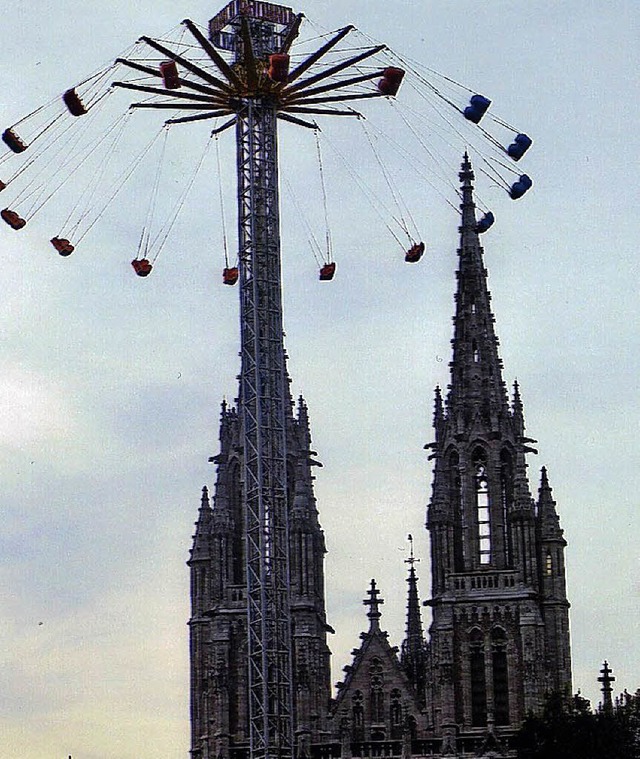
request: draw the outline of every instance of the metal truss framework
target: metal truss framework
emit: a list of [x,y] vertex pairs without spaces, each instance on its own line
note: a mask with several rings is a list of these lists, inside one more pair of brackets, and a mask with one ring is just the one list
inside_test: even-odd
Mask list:
[[[353,30],[352,25],[343,28],[289,72],[284,80],[269,76],[269,58],[274,54],[287,55],[297,36],[303,17],[282,6],[249,0],[232,0],[210,23],[210,40],[188,19],[183,23],[213,64],[215,72],[147,36],[140,40],[188,73],[177,79],[179,89],[116,81],[113,85],[171,100],[135,103],[130,107],[196,111],[191,115],[169,118],[168,125],[232,115],[231,119],[213,132],[217,134],[236,124],[238,193],[241,354],[241,383],[240,412],[243,425],[249,684],[250,759],[294,759],[294,737],[289,586],[286,424],[288,399],[283,329],[278,192],[277,119],[317,130],[317,125],[300,117],[310,115],[360,116],[355,110],[335,107],[352,101],[387,96],[380,88],[365,89],[372,80],[385,76],[385,67],[364,71],[354,67],[385,49],[383,44],[339,57],[332,66],[321,60]],[[118,60],[137,72],[159,77],[159,71],[139,61]],[[234,64],[229,64],[216,47],[236,52]]]
[[291,664],[291,643],[288,590],[288,550],[286,458],[286,387],[280,271],[280,249],[278,199],[276,109],[271,98],[247,98],[237,117],[241,327],[241,409],[244,438],[244,487],[247,527],[246,539],[251,757],[289,757],[293,755]]

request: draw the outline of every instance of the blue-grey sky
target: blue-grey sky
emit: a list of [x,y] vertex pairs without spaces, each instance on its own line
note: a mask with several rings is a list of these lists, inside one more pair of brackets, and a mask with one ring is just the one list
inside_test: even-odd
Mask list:
[[[212,486],[220,400],[235,398],[238,366],[237,290],[221,286],[222,231],[214,158],[205,167],[150,278],[136,279],[130,267],[147,207],[144,184],[132,184],[69,259],[58,258],[48,244],[65,209],[53,201],[20,232],[0,228],[0,255],[3,283],[0,305],[0,510],[0,690],[0,754],[8,759],[157,759],[182,759],[188,752],[188,550],[203,483]],[[536,185],[516,204],[479,172],[477,196],[499,219],[483,241],[507,382],[520,381],[528,432],[541,452],[528,461],[532,491],[536,494],[540,467],[546,465],[566,536],[575,687],[597,703],[597,673],[604,657],[611,662],[619,689],[640,687],[637,483],[638,471],[638,287],[635,160],[639,152],[637,71],[640,10],[636,2],[431,0],[427,3],[308,0],[303,8],[315,35],[349,23],[398,52],[492,98],[495,113],[530,134],[536,142],[522,164]],[[422,445],[431,440],[433,388],[448,383],[458,217],[454,210],[460,136],[445,145],[430,122],[417,120],[432,150],[433,188],[420,168],[381,148],[398,181],[428,249],[420,265],[409,267],[383,222],[330,149],[337,144],[370,184],[385,188],[359,123],[322,123],[330,224],[338,273],[331,285],[319,284],[301,212],[323,236],[314,136],[283,126],[281,152],[285,321],[293,389],[308,400],[315,448],[325,467],[317,472],[316,495],[328,545],[327,592],[336,681],[366,621],[361,601],[374,575],[385,599],[383,623],[398,644],[404,632],[406,534],[415,535],[422,598],[429,595],[428,544],[424,523],[431,473]],[[9,0],[0,32],[0,119],[3,128],[103,66],[143,34],[161,36],[187,16],[202,24],[220,9],[200,0],[16,2]],[[206,127],[184,127],[169,185],[199,156]],[[226,195],[234,188],[233,134],[220,143]],[[394,134],[396,123],[387,103],[369,109],[372,127]],[[233,239],[235,209],[226,202],[227,226]]]

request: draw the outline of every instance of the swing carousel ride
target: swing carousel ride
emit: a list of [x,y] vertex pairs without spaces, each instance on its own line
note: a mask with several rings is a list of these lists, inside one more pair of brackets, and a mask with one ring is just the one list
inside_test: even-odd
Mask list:
[[[189,19],[161,38],[142,37],[108,65],[4,129],[2,139],[7,150],[0,160],[0,190],[5,201],[0,217],[14,231],[21,230],[63,198],[67,208],[49,241],[63,259],[87,245],[85,238],[116,201],[123,188],[144,165],[151,179],[144,190],[149,203],[132,266],[137,277],[148,278],[172,233],[199,172],[208,164],[211,145],[215,145],[224,256],[222,284],[239,285],[241,342],[240,408],[243,439],[251,757],[292,757],[293,745],[287,551],[286,412],[287,394],[282,312],[277,122],[286,122],[314,135],[321,189],[319,197],[326,229],[322,245],[308,223],[310,247],[319,264],[319,280],[329,282],[337,272],[328,225],[328,197],[323,160],[324,136],[317,121],[337,117],[357,122],[373,158],[356,166],[338,150],[347,172],[385,224],[407,263],[420,262],[426,247],[403,196],[389,155],[410,160],[412,168],[431,184],[449,173],[435,147],[439,139],[478,153],[484,174],[515,201],[529,190],[533,181],[516,166],[531,145],[531,138],[490,113],[491,100],[441,74],[412,62],[350,26],[328,33],[318,32],[290,8],[265,2],[232,1],[203,28]],[[192,161],[163,220],[158,224],[158,203],[171,193],[162,180],[175,132],[204,123],[207,128],[199,158]],[[235,129],[238,224],[236,257],[229,254],[221,180],[225,171],[220,158],[219,137]],[[377,128],[374,100],[392,111],[398,122],[390,136]],[[383,198],[376,195],[360,167],[366,162],[378,168],[387,187]],[[136,122],[142,111],[164,111],[170,116],[154,127],[152,136]],[[488,209],[478,222],[477,233],[487,232],[496,219]],[[401,88],[412,96],[396,99]]]

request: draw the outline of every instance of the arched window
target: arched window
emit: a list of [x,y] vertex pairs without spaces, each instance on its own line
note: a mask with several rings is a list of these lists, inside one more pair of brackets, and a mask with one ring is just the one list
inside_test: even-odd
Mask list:
[[470,676],[471,702],[471,715],[472,725],[477,727],[486,725],[487,719],[487,710],[485,664],[484,639],[482,631],[476,628],[471,631],[469,638]]
[[459,467],[459,458],[458,453],[454,451],[450,456],[449,462],[450,484],[450,490],[454,521],[453,547],[454,569],[455,572],[464,572],[463,528],[464,521],[463,512],[461,486],[461,481]]
[[384,681],[381,662],[377,657],[372,660],[370,671],[370,686],[371,722],[374,724],[380,724],[385,722],[383,685]]
[[513,483],[512,460],[510,455],[507,451],[503,451],[501,455],[500,485],[501,489],[501,502],[504,554],[505,568],[511,568],[513,563],[511,536],[509,526],[510,516],[513,500]]
[[491,563],[491,525],[488,483],[486,471],[486,453],[479,447],[474,454],[474,479],[476,502],[478,537],[478,548],[480,564],[485,565]]
[[402,713],[401,694],[398,689],[392,689],[390,696],[391,700],[390,709],[390,720],[391,732],[390,736],[392,740],[398,740],[402,738]]
[[377,724],[384,723],[384,695],[382,689],[379,687],[372,687],[371,694],[371,715],[372,723]]
[[545,561],[545,576],[553,576],[553,561],[551,552],[547,550]]
[[494,717],[496,725],[510,725],[509,704],[508,661],[507,658],[507,637],[505,631],[501,628],[495,628],[492,632],[492,659],[493,681],[494,705]]
[[364,719],[363,696],[362,692],[357,689],[352,697],[352,717],[353,739],[355,741],[360,741],[364,740]]

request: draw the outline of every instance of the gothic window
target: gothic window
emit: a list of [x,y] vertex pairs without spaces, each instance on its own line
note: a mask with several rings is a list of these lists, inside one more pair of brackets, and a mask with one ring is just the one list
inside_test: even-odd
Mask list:
[[492,632],[492,659],[493,681],[494,705],[494,717],[496,725],[508,725],[510,722],[509,711],[509,698],[508,677],[507,644],[505,631],[500,628],[495,628]]
[[231,550],[231,559],[229,563],[230,577],[231,584],[238,585],[245,583],[244,552],[244,525],[245,521],[242,506],[242,487],[239,463],[235,461],[230,468],[228,481],[230,500],[230,509],[233,520],[233,534]]
[[478,363],[480,359],[480,356],[478,347],[477,343],[474,339],[472,342],[472,349],[473,361],[474,363]]
[[371,718],[373,723],[379,724],[384,722],[384,695],[381,688],[372,688],[371,695]]
[[353,737],[353,741],[360,741],[364,740],[364,719],[363,696],[362,692],[357,689],[352,697],[352,715]]
[[382,664],[377,657],[372,660],[370,671],[370,682],[371,690],[370,694],[371,712],[371,719],[372,723],[377,724],[384,723],[385,719],[384,710],[384,699],[383,686],[384,682],[382,670]]
[[471,718],[473,727],[486,726],[487,718],[486,684],[485,669],[484,638],[481,630],[474,628],[470,634],[470,678],[471,700]]
[[552,576],[553,572],[553,562],[551,552],[547,551],[546,555],[545,564],[545,572],[546,576]]
[[287,501],[290,507],[292,506],[294,500],[295,492],[295,467],[291,458],[289,458],[287,462],[286,470],[287,482]]
[[487,475],[486,474],[486,455],[482,449],[477,449],[474,455],[475,472],[474,477],[477,517],[479,562],[483,565],[489,564],[491,560],[491,529],[490,510]]
[[509,516],[512,508],[513,488],[512,463],[510,454],[504,450],[501,455],[500,485],[501,492],[502,525],[503,533],[504,555],[505,567],[512,567],[512,552],[511,537],[509,527]]
[[402,713],[401,694],[398,689],[393,689],[390,695],[391,701],[390,710],[391,740],[398,740],[402,738]]
[[454,572],[464,572],[463,528],[463,513],[461,489],[461,481],[459,467],[459,455],[454,451],[450,456],[449,469],[451,480],[451,497],[454,520],[454,534],[453,538],[454,542],[453,550],[454,554]]
[[199,595],[199,569],[194,569],[191,575],[192,583],[192,587],[191,591],[192,599],[197,599]]

